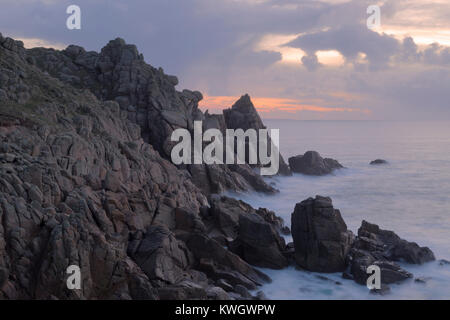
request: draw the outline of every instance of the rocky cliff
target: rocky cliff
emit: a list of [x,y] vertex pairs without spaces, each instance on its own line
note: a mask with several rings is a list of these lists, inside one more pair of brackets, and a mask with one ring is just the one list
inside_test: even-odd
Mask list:
[[[252,297],[245,292],[271,280],[249,264],[280,268],[280,263],[270,264],[271,256],[283,257],[283,242],[278,233],[280,222],[264,210],[255,210],[246,204],[227,198],[208,198],[210,193],[217,190],[254,188],[266,191],[274,191],[248,166],[209,168],[176,168],[168,159],[167,139],[176,127],[191,128],[193,120],[207,118],[196,106],[202,95],[197,92],[175,90],[176,78],[146,64],[136,48],[119,39],[110,42],[100,53],[89,52],[73,45],[62,51],[41,48],[26,50],[21,42],[0,36],[0,299],[170,299],[192,298],[205,299],[224,299]],[[82,278],[82,290],[68,290],[66,269],[71,265],[80,266]],[[255,254],[252,250],[261,238],[272,251]],[[202,179],[195,172],[209,170]],[[247,233],[257,229],[259,239]]]

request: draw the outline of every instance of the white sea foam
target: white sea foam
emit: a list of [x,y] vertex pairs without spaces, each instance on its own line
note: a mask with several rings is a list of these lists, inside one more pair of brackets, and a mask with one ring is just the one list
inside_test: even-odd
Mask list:
[[[450,259],[450,122],[438,122],[316,121],[265,121],[270,128],[280,128],[280,150],[285,158],[312,150],[319,151],[322,156],[338,159],[347,169],[338,170],[332,175],[321,177],[312,177],[296,174],[291,177],[267,178],[282,192],[273,196],[257,194],[242,194],[237,196],[255,207],[265,207],[275,211],[290,227],[290,216],[296,203],[318,194],[332,197],[335,208],[339,208],[349,228],[356,233],[363,219],[378,224],[381,228],[395,231],[401,237],[432,249],[438,259]],[[331,280],[321,279],[315,274],[289,268],[281,271],[263,270],[275,280],[262,288],[270,299],[377,299],[381,298],[370,294],[367,288],[341,278],[340,274],[325,275]],[[393,299],[450,299],[450,265],[442,266],[437,261],[420,266],[405,264],[401,265],[418,277],[423,276],[432,277],[426,284],[418,283],[413,280],[391,287],[391,294],[382,298]],[[389,165],[371,166],[368,162],[381,157],[389,161]]]

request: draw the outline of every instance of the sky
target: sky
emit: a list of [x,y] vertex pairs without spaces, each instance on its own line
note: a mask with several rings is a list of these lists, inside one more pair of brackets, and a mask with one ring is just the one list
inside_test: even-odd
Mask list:
[[[450,1],[446,0],[302,0],[56,0],[0,0],[0,31],[3,35],[23,40],[27,47],[42,46],[62,49],[71,44],[81,45],[88,50],[99,51],[109,40],[120,37],[136,45],[148,63],[178,77],[180,82],[177,89],[200,90],[205,95],[200,108],[215,113],[231,106],[242,94],[249,93],[263,118],[316,120],[450,120]],[[66,28],[67,8],[71,3],[81,7],[81,30],[70,30]],[[372,4],[380,7],[380,27],[369,29],[366,22],[369,16],[366,9]]]

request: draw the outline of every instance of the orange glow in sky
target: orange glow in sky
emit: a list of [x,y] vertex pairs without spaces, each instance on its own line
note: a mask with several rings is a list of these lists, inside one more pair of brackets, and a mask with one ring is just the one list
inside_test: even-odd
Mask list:
[[[326,107],[311,103],[298,101],[300,100],[281,98],[259,97],[253,97],[252,101],[258,112],[263,113],[278,111],[290,113],[295,113],[299,111],[310,111],[323,113],[330,112],[356,112],[368,114],[371,112],[367,109],[339,107]],[[224,109],[232,106],[239,98],[235,96],[205,96],[199,105],[202,110],[209,110],[213,113],[217,113]],[[349,99],[350,95],[343,93],[333,93],[332,96],[338,96],[341,98]],[[317,103],[318,99],[316,99]]]

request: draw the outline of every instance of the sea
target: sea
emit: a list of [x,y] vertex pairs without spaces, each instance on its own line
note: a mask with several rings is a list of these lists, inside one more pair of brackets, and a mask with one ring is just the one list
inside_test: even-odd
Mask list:
[[[318,177],[295,174],[291,177],[273,177],[266,179],[281,191],[273,196],[255,193],[231,194],[256,207],[263,207],[274,211],[284,219],[286,225],[290,226],[291,215],[296,203],[316,195],[332,197],[334,207],[339,209],[349,229],[356,233],[363,220],[377,224],[383,229],[392,230],[406,240],[416,242],[421,246],[428,246],[435,254],[437,260],[423,265],[399,264],[404,268],[413,273],[415,278],[424,277],[428,279],[424,284],[411,279],[399,284],[390,285],[392,291],[385,296],[371,294],[368,288],[342,278],[340,273],[332,274],[322,274],[298,270],[294,266],[281,270],[260,269],[272,278],[272,282],[260,288],[269,299],[418,299],[450,299],[450,265],[438,263],[440,259],[450,260],[450,122],[444,121],[429,122],[393,121],[310,121],[288,120],[263,120],[267,127],[280,130],[280,151],[286,161],[290,157],[312,150],[317,151],[323,156],[338,160],[345,168],[336,171],[330,175]],[[389,164],[373,166],[368,163],[379,158],[387,160]],[[292,241],[292,236],[286,236],[286,242]]]

